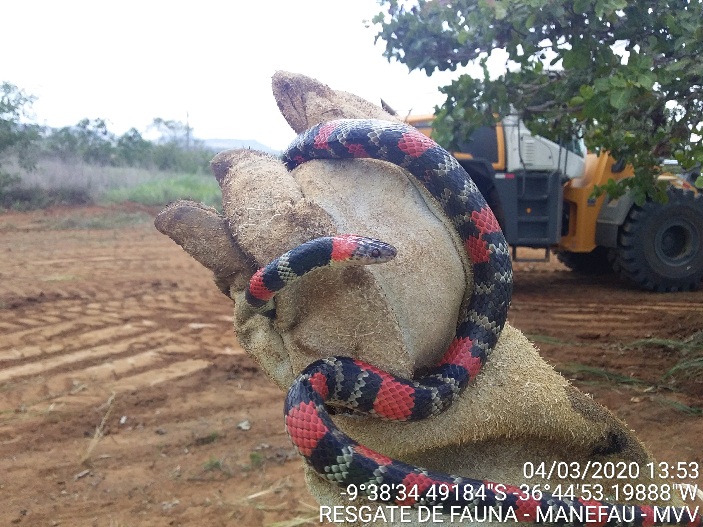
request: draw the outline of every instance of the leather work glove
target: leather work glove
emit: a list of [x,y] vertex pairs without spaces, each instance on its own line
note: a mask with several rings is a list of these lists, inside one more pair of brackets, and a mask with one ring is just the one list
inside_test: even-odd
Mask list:
[[[248,149],[218,154],[211,164],[223,194],[223,214],[193,202],[179,201],[161,211],[155,225],[213,273],[219,288],[234,300],[235,331],[241,345],[281,389],[287,391],[298,374],[314,360],[335,355],[355,357],[404,378],[439,361],[453,337],[460,306],[471,294],[471,265],[455,229],[424,189],[417,188],[401,168],[374,160],[308,161],[289,173],[278,159]],[[371,417],[341,414],[332,417],[342,430],[360,443],[386,455],[423,467],[459,475],[517,485],[524,484],[523,463],[557,460],[585,464],[589,460],[638,462],[642,467],[653,459],[627,426],[575,388],[548,366],[522,334],[507,324],[483,371],[450,408],[437,417],[411,423],[382,421]],[[379,266],[322,269],[308,275],[278,294],[275,319],[254,313],[243,300],[245,286],[255,270],[290,249],[313,238],[338,233],[351,233],[378,238],[398,248],[397,258]],[[318,123],[339,118],[369,118],[397,120],[393,115],[352,94],[336,91],[306,76],[280,72],[273,77],[273,89],[280,111],[297,133]],[[340,488],[323,480],[305,466],[308,489],[324,506],[349,505]],[[535,477],[529,484],[545,483]]]

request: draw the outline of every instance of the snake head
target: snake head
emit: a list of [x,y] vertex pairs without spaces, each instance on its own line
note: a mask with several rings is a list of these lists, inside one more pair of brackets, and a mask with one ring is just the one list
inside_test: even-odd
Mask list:
[[367,265],[385,263],[393,259],[397,254],[397,249],[393,246],[387,243],[377,239],[362,236],[347,234],[333,237],[333,248],[331,262],[334,265]]

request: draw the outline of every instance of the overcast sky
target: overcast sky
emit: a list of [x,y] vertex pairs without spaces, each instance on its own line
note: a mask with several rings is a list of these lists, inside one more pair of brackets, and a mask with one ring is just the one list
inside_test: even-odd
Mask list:
[[449,82],[457,73],[428,76],[420,72],[408,73],[406,66],[382,58],[383,43],[374,46],[375,30],[363,24],[381,10],[375,0],[286,0],[169,2],[122,0],[118,2],[25,0],[3,2],[0,35],[0,80],[13,83],[38,98],[33,108],[37,123],[56,127],[75,124],[82,118],[105,118],[113,132],[119,134],[134,126],[143,132],[155,117],[185,121],[187,113],[197,138],[255,139],[275,149],[283,149],[295,135],[279,114],[270,89],[271,74],[280,69],[307,74],[335,88],[353,92],[378,104],[381,97],[399,112],[427,113],[444,100],[436,87]]

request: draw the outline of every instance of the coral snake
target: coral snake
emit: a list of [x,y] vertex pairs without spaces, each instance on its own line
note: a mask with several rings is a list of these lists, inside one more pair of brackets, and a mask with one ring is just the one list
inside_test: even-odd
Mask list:
[[[355,442],[339,430],[330,417],[325,405],[344,408],[385,419],[407,421],[426,419],[445,410],[480,372],[504,327],[512,291],[512,269],[507,243],[493,214],[473,181],[454,157],[429,138],[410,126],[386,121],[345,119],[322,123],[299,135],[281,157],[289,170],[311,159],[373,158],[389,162],[406,169],[431,194],[455,228],[473,265],[473,294],[459,315],[454,339],[437,365],[413,381],[396,377],[360,360],[336,356],[311,363],[295,380],[285,401],[285,422],[288,433],[297,450],[320,477],[344,487],[352,486],[360,490],[385,489],[384,501],[393,505],[458,507],[480,510],[499,509],[519,522],[555,523],[566,526],[593,525],[599,526],[675,524],[700,527],[703,518],[687,509],[667,507],[656,518],[654,506],[608,504],[601,501],[526,492],[524,488],[433,472],[392,459]],[[270,317],[275,316],[274,295],[284,287],[314,269],[330,265],[363,265],[386,262],[396,256],[395,248],[383,242],[362,236],[342,235],[315,239],[292,249],[255,273],[245,293],[246,302],[255,310]]]

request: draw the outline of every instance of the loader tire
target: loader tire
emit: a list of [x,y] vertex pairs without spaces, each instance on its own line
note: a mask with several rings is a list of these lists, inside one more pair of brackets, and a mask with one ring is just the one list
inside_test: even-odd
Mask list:
[[616,271],[622,276],[647,290],[662,292],[673,292],[699,289],[703,278],[703,195],[673,187],[668,190],[668,202],[664,204],[647,201],[643,206],[633,205],[619,232],[618,243],[613,264]]
[[556,255],[558,260],[575,272],[590,275],[599,275],[608,274],[613,272],[612,264],[609,255],[610,249],[603,247],[596,247],[593,251],[586,253],[580,253],[568,251],[559,251]]

